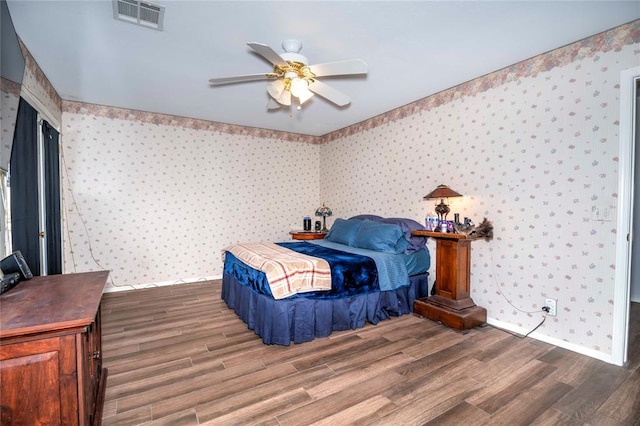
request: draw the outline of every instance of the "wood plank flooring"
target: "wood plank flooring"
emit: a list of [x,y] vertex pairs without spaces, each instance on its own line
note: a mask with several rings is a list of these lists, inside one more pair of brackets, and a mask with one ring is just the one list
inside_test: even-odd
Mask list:
[[291,347],[265,345],[220,299],[220,280],[105,294],[102,305],[104,366],[109,369],[103,425],[120,425],[322,425],[640,425],[640,304],[632,304],[629,365],[618,367],[529,338],[521,338],[489,326],[472,330],[465,335],[429,320],[409,315]]

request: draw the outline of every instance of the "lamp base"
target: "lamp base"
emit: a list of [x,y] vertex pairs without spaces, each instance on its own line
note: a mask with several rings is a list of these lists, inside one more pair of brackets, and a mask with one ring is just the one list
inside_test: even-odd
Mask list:
[[326,226],[326,216],[323,216],[323,227],[321,231],[322,232],[324,233],[329,232],[329,231]]
[[440,204],[437,204],[435,208],[435,212],[437,213],[439,221],[441,222],[445,220],[447,215],[450,211],[450,209],[448,205],[444,203],[445,202],[442,198]]

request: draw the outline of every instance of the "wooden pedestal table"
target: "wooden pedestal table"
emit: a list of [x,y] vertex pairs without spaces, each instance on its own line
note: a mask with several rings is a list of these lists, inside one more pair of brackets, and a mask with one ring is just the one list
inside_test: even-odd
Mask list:
[[434,285],[436,290],[434,295],[426,298],[416,299],[414,303],[414,313],[429,319],[440,322],[446,325],[464,332],[474,327],[486,324],[486,309],[476,305],[470,296],[470,259],[472,239],[463,234],[433,232],[416,230],[410,233],[414,236],[430,237],[436,239],[436,281]]

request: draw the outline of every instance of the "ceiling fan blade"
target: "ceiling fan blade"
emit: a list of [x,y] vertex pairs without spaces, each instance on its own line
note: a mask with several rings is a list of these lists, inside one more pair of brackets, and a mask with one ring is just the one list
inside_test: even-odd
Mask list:
[[252,81],[264,80],[277,77],[273,74],[259,73],[261,74],[251,74],[228,77],[212,78],[208,81],[213,85],[219,85],[237,83]]
[[353,60],[348,60],[319,64],[308,66],[312,73],[319,77],[326,76],[341,75],[364,74],[368,73],[368,67],[366,63],[360,59],[355,59]]
[[274,65],[277,65],[283,67],[287,67],[288,63],[283,59],[281,58],[279,54],[274,51],[270,46],[264,44],[253,42],[248,42],[247,45]]
[[318,80],[314,80],[313,82],[309,84],[309,90],[330,101],[340,106],[348,105],[351,101],[349,97],[345,94]]

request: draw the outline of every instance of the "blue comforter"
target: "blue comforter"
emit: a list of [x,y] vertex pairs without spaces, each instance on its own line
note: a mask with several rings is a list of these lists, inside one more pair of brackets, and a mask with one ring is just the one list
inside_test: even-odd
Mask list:
[[324,259],[329,263],[331,271],[331,281],[332,289],[329,291],[321,291],[301,294],[305,298],[310,296],[323,298],[330,297],[340,297],[379,290],[380,289],[376,264],[372,258],[359,254],[347,252],[306,242],[283,242],[277,244],[281,246],[300,253],[311,256]]
[[[336,249],[342,252],[357,254],[369,257],[374,260],[378,273],[379,286],[381,291],[395,290],[397,288],[409,285],[409,271],[406,263],[408,259],[412,259],[417,260],[421,258],[420,264],[426,265],[424,270],[417,271],[422,272],[428,270],[430,259],[426,250],[422,250],[411,255],[388,253],[353,247],[337,243],[324,240],[317,240],[310,243],[313,245]],[[422,255],[427,255],[425,260]]]
[[[306,293],[289,297],[291,298],[300,297],[318,299],[335,299],[359,294],[393,290],[409,285],[409,275],[427,272],[429,267],[430,259],[428,252],[424,250],[408,255],[383,253],[360,249],[326,241],[319,240],[312,242],[288,242],[276,243],[286,248],[308,255],[325,259],[329,262],[332,276],[332,290]],[[224,272],[235,277],[242,284],[251,288],[256,292],[272,296],[266,275],[262,272],[246,265],[230,253],[226,252],[225,257]]]
[[[359,294],[380,291],[378,275],[375,261],[369,257],[358,254],[350,253],[305,242],[283,242],[278,244],[288,249],[308,255],[325,259],[330,264],[332,279],[332,289],[328,291],[309,292],[293,296],[289,298],[301,297],[319,299],[327,299],[340,298]],[[256,292],[272,296],[266,275],[262,272],[248,266],[238,259],[231,252],[225,252],[224,272],[233,276],[242,284],[252,288]]]

